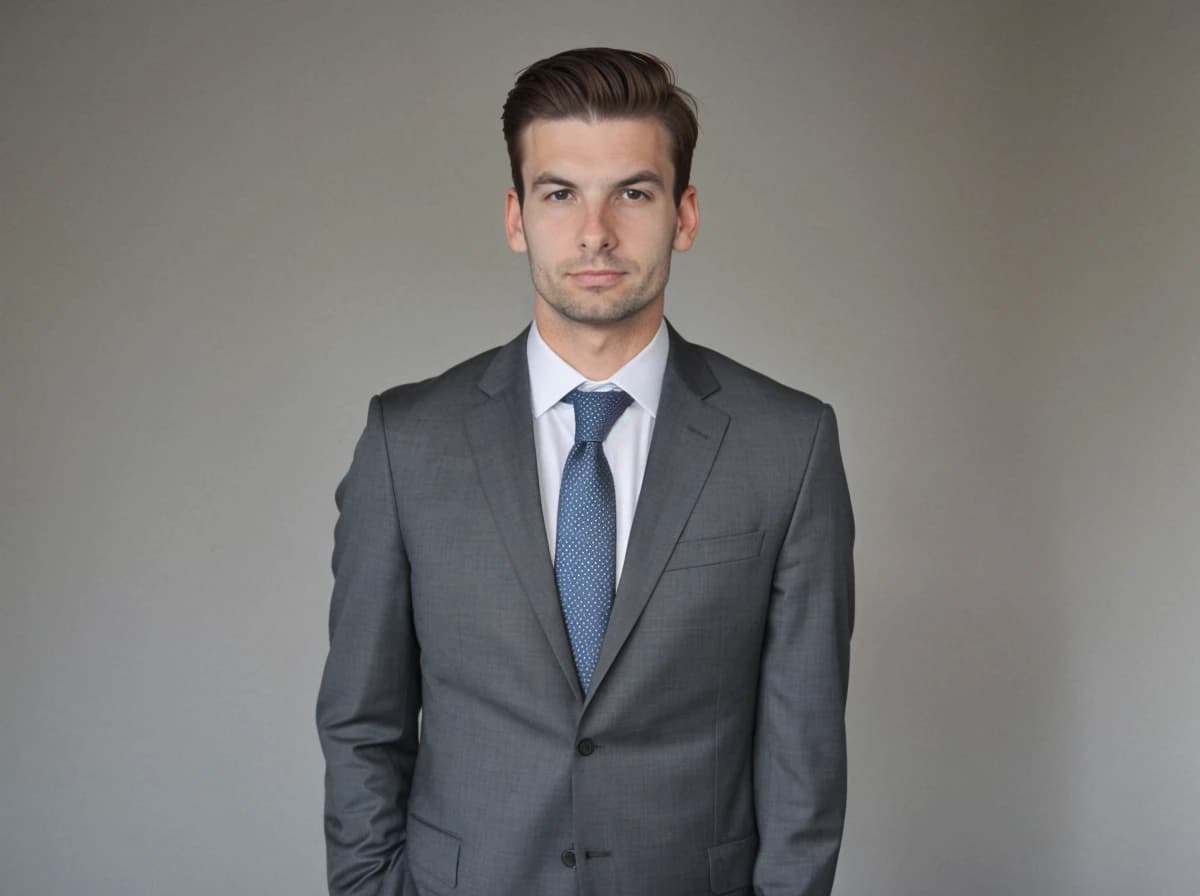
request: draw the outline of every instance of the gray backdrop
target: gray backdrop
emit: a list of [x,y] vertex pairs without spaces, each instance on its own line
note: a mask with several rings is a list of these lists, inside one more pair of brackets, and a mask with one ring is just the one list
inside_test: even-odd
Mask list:
[[325,636],[335,485],[347,467],[373,391],[430,374],[517,333],[532,306],[525,260],[507,251],[500,221],[507,170],[498,114],[506,90],[523,64],[569,46],[616,43],[662,53],[701,102],[702,133],[693,173],[704,217],[696,249],[675,262],[667,312],[683,333],[831,401],[837,407],[858,522],[859,609],[849,705],[851,790],[838,896],[1200,894],[1200,661],[1197,657],[1200,499],[1200,16],[1192,3],[604,3],[106,3],[9,1],[0,14],[0,589],[0,893],[109,896],[322,893],[321,762],[312,717]]

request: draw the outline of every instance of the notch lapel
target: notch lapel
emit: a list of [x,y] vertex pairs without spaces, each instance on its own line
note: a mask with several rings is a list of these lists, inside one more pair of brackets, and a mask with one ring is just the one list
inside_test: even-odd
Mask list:
[[478,385],[489,398],[469,411],[466,420],[467,434],[487,501],[518,578],[564,674],[578,701],[583,699],[561,609],[546,537],[536,460],[526,346],[528,326],[518,337],[499,349]]
[[705,483],[730,420],[724,412],[705,403],[704,399],[720,386],[698,350],[682,339],[668,322],[671,343],[654,431],[613,607],[584,707],[585,711],[630,634],[651,595]]

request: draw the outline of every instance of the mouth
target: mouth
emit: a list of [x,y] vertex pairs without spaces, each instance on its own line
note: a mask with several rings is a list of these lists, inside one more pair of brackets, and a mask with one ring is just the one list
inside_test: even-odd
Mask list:
[[573,281],[583,286],[607,286],[616,282],[626,274],[622,271],[607,269],[593,269],[575,272],[570,275]]

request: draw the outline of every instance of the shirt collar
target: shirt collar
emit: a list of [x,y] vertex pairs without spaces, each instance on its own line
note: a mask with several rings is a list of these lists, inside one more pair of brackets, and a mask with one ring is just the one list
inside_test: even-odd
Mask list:
[[527,355],[531,388],[532,415],[537,418],[554,406],[569,392],[578,387],[587,391],[610,385],[616,386],[627,393],[654,418],[656,414],[669,352],[669,336],[664,318],[651,342],[607,380],[593,381],[588,379],[554,352],[540,335],[535,322],[531,324],[527,341]]

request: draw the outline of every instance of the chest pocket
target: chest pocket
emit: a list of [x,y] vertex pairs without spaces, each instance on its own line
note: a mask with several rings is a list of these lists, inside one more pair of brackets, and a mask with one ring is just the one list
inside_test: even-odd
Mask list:
[[764,529],[754,531],[697,539],[682,540],[678,542],[666,566],[664,571],[701,566],[707,566],[733,562],[757,557],[761,551],[765,533]]

